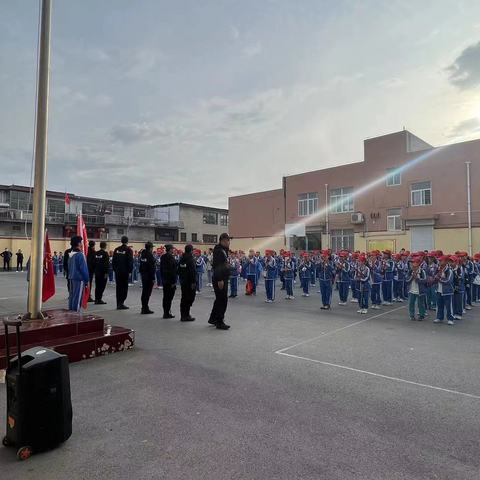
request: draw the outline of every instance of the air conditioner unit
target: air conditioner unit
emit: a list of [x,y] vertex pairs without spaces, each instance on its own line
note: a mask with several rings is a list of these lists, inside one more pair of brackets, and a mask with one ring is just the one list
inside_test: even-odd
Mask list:
[[364,217],[362,213],[356,212],[358,213],[352,213],[351,216],[351,223],[354,224],[360,224],[364,223]]

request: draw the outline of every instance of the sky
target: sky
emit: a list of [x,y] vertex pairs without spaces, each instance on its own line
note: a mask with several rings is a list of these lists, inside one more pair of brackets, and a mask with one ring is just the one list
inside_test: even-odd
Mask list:
[[[227,207],[229,196],[281,187],[282,176],[363,160],[363,139],[407,128],[434,146],[480,138],[480,2],[476,0],[236,0],[53,0],[48,167],[48,188],[78,194],[151,204],[181,202]],[[0,17],[0,184],[30,185],[33,144],[39,0],[3,0]]]

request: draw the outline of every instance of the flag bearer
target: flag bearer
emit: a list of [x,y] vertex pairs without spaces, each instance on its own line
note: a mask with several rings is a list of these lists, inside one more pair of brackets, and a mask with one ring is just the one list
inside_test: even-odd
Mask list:
[[266,303],[272,303],[275,299],[275,284],[277,269],[275,258],[273,257],[274,253],[272,250],[266,250],[265,253],[264,263],[265,275],[265,279],[266,299]]
[[83,241],[81,236],[73,236],[71,239],[71,249],[68,255],[68,269],[69,291],[69,310],[78,312],[81,309],[84,292],[89,283],[90,277],[86,259],[83,250]]

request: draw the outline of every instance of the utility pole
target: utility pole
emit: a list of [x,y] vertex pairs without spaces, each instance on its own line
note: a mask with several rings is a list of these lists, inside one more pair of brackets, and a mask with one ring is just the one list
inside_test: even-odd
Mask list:
[[42,303],[42,294],[44,247],[46,202],[47,145],[48,129],[48,105],[49,87],[50,53],[51,7],[51,0],[42,0],[41,5],[40,37],[37,87],[37,106],[35,140],[35,164],[33,194],[32,230],[29,291],[28,300],[28,311],[27,318],[32,319],[44,318],[41,311]]

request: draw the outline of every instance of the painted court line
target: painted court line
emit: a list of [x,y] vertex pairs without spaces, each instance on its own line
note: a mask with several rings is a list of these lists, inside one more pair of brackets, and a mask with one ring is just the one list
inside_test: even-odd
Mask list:
[[435,386],[416,382],[400,378],[394,377],[372,372],[332,363],[286,353],[282,353],[274,352],[280,355],[292,358],[298,359],[336,368],[372,376],[397,382],[404,383],[420,387],[429,389],[453,394],[475,399],[480,400],[480,396],[468,393],[458,391]]
[[321,334],[317,336],[300,342],[285,348],[273,352],[277,354],[282,354],[287,351],[298,346],[306,344],[327,336],[332,335],[339,332],[349,328],[366,322],[373,319],[378,318],[401,309],[406,308],[406,306],[403,306],[387,311],[381,313],[364,319],[350,324]]

